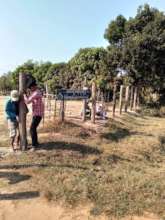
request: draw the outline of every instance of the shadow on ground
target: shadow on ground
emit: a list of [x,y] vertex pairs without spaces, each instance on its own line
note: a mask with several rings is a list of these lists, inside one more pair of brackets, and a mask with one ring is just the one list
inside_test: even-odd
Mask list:
[[57,120],[52,123],[50,123],[50,122],[44,125],[45,126],[40,128],[40,133],[44,133],[55,132],[63,131],[63,130],[68,128],[69,129],[77,128],[78,129],[83,127],[73,122],[67,121],[61,122],[58,120]]
[[4,164],[3,166],[1,163],[0,168],[1,169],[17,169],[15,170],[20,169],[24,169],[34,167],[39,167],[37,168],[42,167],[43,167],[43,168],[48,166],[45,164],[18,164],[8,165]]
[[115,128],[115,129],[109,132],[108,132],[101,134],[101,138],[103,138],[114,142],[118,142],[123,139],[129,136],[135,135],[150,137],[154,135],[150,134],[147,134],[143,132],[130,131],[129,129],[125,128]]
[[29,175],[23,175],[18,172],[0,172],[0,178],[5,178],[9,180],[9,184],[14,184],[24,181],[28,180],[32,177]]
[[30,199],[39,197],[40,195],[38,191],[28,191],[26,192],[20,192],[8,194],[9,193],[4,194],[0,194],[0,200],[19,200],[23,199],[22,200],[26,199]]
[[40,149],[49,150],[54,150],[52,149],[61,150],[68,150],[77,151],[82,154],[95,154],[97,155],[102,153],[102,151],[94,147],[89,146],[81,144],[72,143],[62,142],[55,142],[51,141],[53,142],[47,142],[41,145],[40,148]]

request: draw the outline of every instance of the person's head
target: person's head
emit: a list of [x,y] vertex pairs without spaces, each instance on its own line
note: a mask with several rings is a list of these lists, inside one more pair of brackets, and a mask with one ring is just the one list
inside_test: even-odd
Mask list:
[[28,85],[28,90],[29,88],[32,92],[36,90],[37,89],[37,85],[35,81],[33,82],[32,83]]
[[12,89],[11,94],[10,96],[12,101],[15,102],[19,101],[19,92],[17,90],[13,90]]

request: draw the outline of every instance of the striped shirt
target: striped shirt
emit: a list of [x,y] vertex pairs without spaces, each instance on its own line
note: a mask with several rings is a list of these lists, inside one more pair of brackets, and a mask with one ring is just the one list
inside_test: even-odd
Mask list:
[[29,97],[24,96],[25,103],[28,104],[32,103],[32,112],[33,116],[41,116],[41,118],[44,114],[44,105],[42,99],[42,95],[41,91],[37,89],[37,90],[32,93]]

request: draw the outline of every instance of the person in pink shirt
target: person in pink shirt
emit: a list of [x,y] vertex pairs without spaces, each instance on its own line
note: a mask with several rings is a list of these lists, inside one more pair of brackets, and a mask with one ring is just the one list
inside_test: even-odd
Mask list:
[[39,90],[35,81],[28,85],[28,89],[29,88],[31,92],[30,96],[24,95],[24,99],[26,104],[28,104],[32,103],[32,120],[30,128],[30,133],[32,141],[32,150],[36,150],[34,149],[39,145],[38,141],[37,128],[39,125],[43,117],[44,113],[44,105],[42,99],[42,94],[40,90]]

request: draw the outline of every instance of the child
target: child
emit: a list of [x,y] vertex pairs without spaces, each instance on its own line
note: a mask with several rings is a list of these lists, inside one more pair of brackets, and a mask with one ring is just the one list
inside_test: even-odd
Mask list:
[[96,108],[96,115],[101,117],[102,119],[106,119],[106,112],[104,106],[101,104],[99,104]]
[[10,142],[12,149],[13,153],[16,149],[14,148],[15,140],[18,147],[19,143],[19,138],[20,140],[19,133],[18,119],[19,113],[19,92],[17,90],[13,90],[12,92],[11,90],[11,94],[10,98],[6,104],[5,111],[6,113],[6,117],[8,121],[8,125],[10,136],[11,142]]

